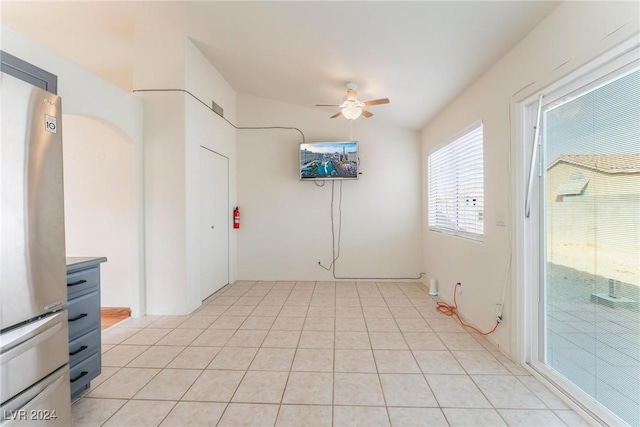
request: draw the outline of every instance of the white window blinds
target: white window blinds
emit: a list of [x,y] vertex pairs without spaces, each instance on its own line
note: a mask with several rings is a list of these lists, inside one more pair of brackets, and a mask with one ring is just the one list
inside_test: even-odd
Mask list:
[[477,240],[482,240],[484,225],[484,185],[483,162],[483,128],[481,123],[463,136],[428,156],[428,177],[429,229],[439,231]]

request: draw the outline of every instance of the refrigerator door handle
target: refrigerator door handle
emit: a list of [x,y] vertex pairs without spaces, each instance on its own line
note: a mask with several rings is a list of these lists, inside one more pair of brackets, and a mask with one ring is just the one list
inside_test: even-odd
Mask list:
[[[60,313],[33,323],[39,323],[27,331],[10,338],[6,343],[3,341],[0,347],[0,365],[5,363],[32,348],[45,341],[64,327],[63,321],[65,312]],[[52,326],[51,323],[58,322]],[[8,347],[7,351],[3,350]]]

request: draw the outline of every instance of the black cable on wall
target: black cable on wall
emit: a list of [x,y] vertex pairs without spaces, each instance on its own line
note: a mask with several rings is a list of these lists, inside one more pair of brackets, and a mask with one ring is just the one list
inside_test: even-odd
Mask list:
[[241,126],[237,126],[230,121],[222,115],[218,114],[214,109],[204,102],[199,98],[187,90],[183,89],[138,89],[132,91],[133,93],[140,92],[182,92],[187,94],[194,98],[208,109],[226,121],[230,125],[236,129],[241,130],[258,130],[275,129],[296,130],[301,134],[303,144],[305,141],[305,136],[303,132],[297,127],[276,126],[265,126],[255,127]]
[[421,273],[416,277],[344,277],[336,275],[336,262],[340,257],[342,225],[342,189],[343,181],[340,181],[340,192],[338,202],[338,222],[337,245],[336,244],[336,239],[334,213],[335,187],[335,181],[332,181],[331,196],[331,206],[332,250],[332,261],[330,265],[326,267],[319,263],[320,267],[328,271],[331,271],[334,279],[349,280],[420,280],[426,273]]

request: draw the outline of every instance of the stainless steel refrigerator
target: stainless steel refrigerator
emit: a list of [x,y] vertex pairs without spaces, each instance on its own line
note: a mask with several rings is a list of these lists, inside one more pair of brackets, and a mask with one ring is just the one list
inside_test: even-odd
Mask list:
[[0,73],[1,116],[0,171],[1,208],[0,213],[0,414],[0,424],[4,427],[15,425],[70,425],[70,403],[66,274],[65,255],[61,121],[61,99],[57,96],[33,86],[5,73]]

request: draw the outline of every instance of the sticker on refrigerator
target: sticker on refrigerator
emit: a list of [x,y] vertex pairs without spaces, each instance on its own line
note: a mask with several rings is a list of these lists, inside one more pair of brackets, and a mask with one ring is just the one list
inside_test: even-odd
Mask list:
[[57,122],[56,124],[57,119],[56,117],[45,114],[45,130],[52,133],[57,133]]

